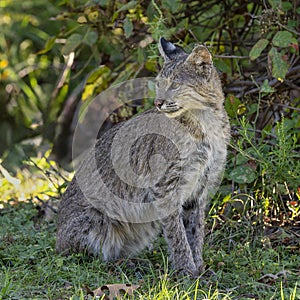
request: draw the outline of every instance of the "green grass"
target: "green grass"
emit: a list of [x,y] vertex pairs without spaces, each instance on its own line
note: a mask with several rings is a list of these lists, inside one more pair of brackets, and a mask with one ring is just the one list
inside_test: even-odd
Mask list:
[[[100,259],[88,257],[82,254],[63,257],[55,253],[55,218],[47,222],[40,210],[38,205],[30,202],[16,203],[5,203],[0,211],[0,299],[92,299],[92,296],[87,296],[87,287],[92,290],[106,284],[119,283],[128,283],[141,285],[139,289],[134,293],[134,299],[300,299],[300,262],[299,247],[290,248],[278,242],[276,247],[265,241],[247,220],[242,221],[222,220],[215,217],[215,223],[211,222],[212,218],[208,220],[208,228],[210,232],[207,236],[205,250],[205,260],[209,269],[213,271],[213,276],[204,276],[198,280],[186,278],[178,278],[169,271],[166,255],[167,251],[163,239],[157,241],[153,250],[144,252],[135,259],[107,264],[103,263]],[[281,237],[288,239],[287,233]]]
[[[272,299],[289,300],[300,299],[300,250],[299,215],[292,222],[285,222],[289,227],[278,226],[276,222],[269,222],[267,229],[259,212],[259,207],[254,200],[249,204],[240,194],[228,201],[216,199],[207,217],[207,233],[204,254],[207,272],[197,279],[187,278],[178,278],[169,265],[167,257],[167,249],[163,238],[159,238],[151,250],[145,251],[135,258],[106,264],[99,259],[80,254],[65,257],[55,253],[56,216],[45,211],[45,202],[55,207],[59,204],[57,198],[60,191],[64,189],[66,180],[71,174],[60,173],[54,163],[42,158],[32,165],[20,171],[13,178],[1,170],[4,176],[0,180],[0,299],[94,299],[88,292],[108,284],[135,284],[141,287],[134,292],[134,297],[127,296],[124,298],[145,300],[186,299],[196,300],[201,299]],[[240,197],[244,202],[238,201]]]

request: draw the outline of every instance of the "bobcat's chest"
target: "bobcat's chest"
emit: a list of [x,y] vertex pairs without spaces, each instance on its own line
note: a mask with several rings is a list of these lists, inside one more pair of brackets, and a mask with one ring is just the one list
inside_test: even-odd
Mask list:
[[183,172],[185,196],[185,201],[188,199],[198,199],[204,193],[210,193],[219,185],[222,175],[226,159],[226,140],[227,138],[225,126],[219,120],[208,118],[202,118],[201,126],[197,129],[202,132],[200,140],[195,137],[196,148],[190,148],[190,152],[186,154]]

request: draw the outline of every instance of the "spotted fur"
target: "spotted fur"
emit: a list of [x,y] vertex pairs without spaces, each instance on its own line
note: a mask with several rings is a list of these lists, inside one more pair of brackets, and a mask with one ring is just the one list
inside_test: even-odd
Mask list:
[[[202,248],[203,250],[205,208],[211,195],[219,185],[226,161],[226,145],[229,138],[229,125],[227,115],[223,106],[224,98],[218,74],[213,64],[209,51],[203,46],[196,46],[190,54],[162,38],[159,44],[159,50],[165,62],[157,78],[155,109],[146,112],[124,123],[118,124],[100,138],[91,152],[87,156],[62,198],[59,210],[56,248],[58,252],[67,253],[85,251],[90,254],[99,255],[106,261],[134,255],[153,242],[162,229],[169,248],[171,260],[175,269],[190,274],[197,274],[203,265]],[[149,178],[152,172],[151,157],[161,153],[165,159],[163,168],[160,163],[154,167],[157,174],[162,174],[157,182],[148,187],[136,187],[125,182],[117,174],[110,156],[114,138],[121,130],[125,135],[138,126],[146,130],[149,124],[141,124],[142,117],[161,117],[166,126],[179,125],[183,130],[168,138],[168,134],[163,129],[162,134],[147,134],[134,142],[131,148],[130,166],[142,178]],[[101,176],[106,188],[120,198],[134,204],[133,208],[129,213],[118,201],[114,201],[102,188],[97,188],[97,176]],[[113,149],[116,153],[121,168],[125,168],[121,159],[123,148]],[[152,210],[142,208],[144,203],[153,203]],[[147,222],[138,222],[150,213],[152,214]],[[97,164],[97,170],[89,167],[94,159]],[[114,212],[114,217],[107,213],[108,209]],[[124,217],[135,222],[124,221]],[[81,176],[81,186],[77,183]],[[81,173],[89,175],[82,177]],[[83,193],[83,189],[89,192]]]

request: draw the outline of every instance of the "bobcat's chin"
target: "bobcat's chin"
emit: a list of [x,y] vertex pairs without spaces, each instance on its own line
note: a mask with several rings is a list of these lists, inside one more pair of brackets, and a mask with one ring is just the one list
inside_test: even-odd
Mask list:
[[160,108],[156,107],[159,112],[164,113],[167,117],[172,118],[174,118],[180,116],[184,111],[184,109],[180,107],[174,108]]
[[183,108],[173,101],[166,101],[158,99],[155,102],[156,109],[160,112],[165,113],[166,116],[171,117],[175,117],[179,116],[183,112]]

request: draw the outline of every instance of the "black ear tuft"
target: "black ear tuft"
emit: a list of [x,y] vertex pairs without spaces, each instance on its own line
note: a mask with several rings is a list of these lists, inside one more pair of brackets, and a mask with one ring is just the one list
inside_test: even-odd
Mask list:
[[176,60],[179,56],[186,55],[186,54],[183,49],[173,44],[165,39],[166,38],[161,37],[159,43],[159,49],[160,53],[164,59],[165,61],[170,60]]

